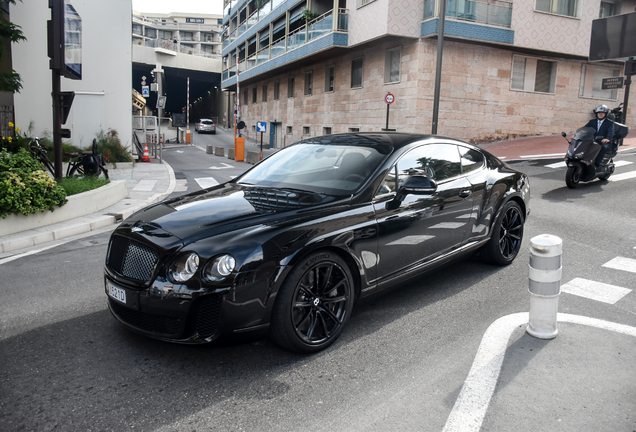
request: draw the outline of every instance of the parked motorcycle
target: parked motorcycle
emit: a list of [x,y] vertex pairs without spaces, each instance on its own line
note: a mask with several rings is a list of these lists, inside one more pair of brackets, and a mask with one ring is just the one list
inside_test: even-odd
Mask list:
[[[565,179],[568,188],[576,188],[581,181],[588,182],[597,178],[600,180],[607,180],[613,174],[615,167],[612,157],[616,156],[620,139],[624,138],[629,131],[628,127],[619,123],[614,123],[614,139],[609,143],[605,144],[601,144],[603,137],[595,137],[595,132],[594,128],[585,127],[578,129],[570,141],[567,140],[565,132],[560,133],[569,143],[569,147],[565,157],[565,161],[568,166]],[[598,167],[596,167],[594,162],[603,145],[607,146],[607,151]]]

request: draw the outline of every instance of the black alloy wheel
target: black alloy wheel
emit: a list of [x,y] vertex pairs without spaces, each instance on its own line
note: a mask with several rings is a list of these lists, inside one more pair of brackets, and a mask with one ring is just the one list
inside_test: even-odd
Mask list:
[[524,226],[524,218],[520,205],[513,201],[509,201],[503,208],[497,221],[493,226],[490,240],[484,247],[483,254],[487,261],[493,264],[500,265],[507,265],[513,262],[519,252],[523,238]]
[[296,265],[279,291],[273,313],[271,328],[271,335],[274,342],[290,350],[303,353],[317,352],[331,345],[341,333],[351,313],[354,297],[354,287],[351,274],[347,265],[339,256],[331,252],[319,252],[312,254]]

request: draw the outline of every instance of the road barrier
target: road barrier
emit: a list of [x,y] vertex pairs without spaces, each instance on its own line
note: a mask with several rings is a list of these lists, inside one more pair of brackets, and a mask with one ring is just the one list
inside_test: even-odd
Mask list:
[[561,264],[562,250],[562,240],[558,237],[544,233],[531,239],[529,271],[529,278],[530,308],[528,325],[526,330],[531,336],[542,339],[554,339],[558,334],[557,326],[558,299],[560,292],[560,286],[562,270]]

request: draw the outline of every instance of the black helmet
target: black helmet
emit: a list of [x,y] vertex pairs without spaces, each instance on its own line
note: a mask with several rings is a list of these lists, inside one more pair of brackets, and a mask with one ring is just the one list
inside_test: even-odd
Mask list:
[[606,114],[609,112],[609,108],[605,105],[600,105],[594,109],[594,113],[597,114],[601,112],[602,112]]

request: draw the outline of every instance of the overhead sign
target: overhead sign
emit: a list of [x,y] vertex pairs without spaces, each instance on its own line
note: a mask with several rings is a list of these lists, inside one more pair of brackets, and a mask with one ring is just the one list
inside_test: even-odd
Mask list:
[[395,99],[393,95],[390,93],[388,93],[385,97],[385,101],[388,105],[389,104],[393,103]]
[[257,132],[265,133],[267,128],[266,127],[266,122],[257,122]]
[[613,89],[622,89],[624,85],[624,77],[620,76],[622,77],[615,77],[603,78],[602,81],[602,90]]
[[598,19],[592,21],[589,55],[589,60],[594,61],[620,59],[636,56],[636,33],[634,30],[636,27],[636,12],[627,13]]

